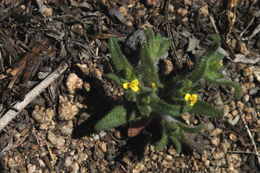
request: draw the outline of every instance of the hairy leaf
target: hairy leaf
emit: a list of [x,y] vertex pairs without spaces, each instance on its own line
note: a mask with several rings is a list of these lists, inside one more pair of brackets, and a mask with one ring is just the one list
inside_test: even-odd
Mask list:
[[[116,39],[117,38],[111,37],[109,40],[109,44],[111,55],[112,61],[114,66],[117,73],[122,73],[122,72],[127,70],[128,74],[127,75],[129,76],[123,76],[127,78],[125,79],[130,79],[131,77],[134,73],[133,67],[132,66],[128,61],[122,52],[120,48]],[[129,74],[130,73],[132,74]]]
[[161,138],[156,145],[155,150],[158,151],[162,150],[163,149],[167,146],[168,141],[168,137],[166,133],[165,129],[162,130],[162,134]]
[[174,106],[170,104],[169,104],[162,100],[158,98],[152,98],[151,105],[153,109],[154,112],[155,110],[155,112],[163,115],[180,116],[181,116],[181,113],[182,107],[178,105],[174,105]]
[[180,153],[182,149],[181,143],[177,137],[172,134],[172,135],[169,136],[169,138],[171,141],[175,146],[177,153]]
[[116,106],[107,114],[100,120],[98,122],[95,126],[95,130],[99,131],[101,130],[105,130],[116,127],[126,124],[128,120],[127,114],[127,110],[122,106]]
[[201,115],[209,116],[213,116],[213,117],[217,116],[221,116],[223,115],[223,111],[218,109],[211,105],[205,102],[199,101],[196,103],[195,103],[191,110],[189,112]]

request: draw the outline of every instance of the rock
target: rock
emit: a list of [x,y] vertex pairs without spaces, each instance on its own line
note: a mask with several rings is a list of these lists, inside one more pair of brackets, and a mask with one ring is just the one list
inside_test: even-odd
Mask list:
[[36,171],[37,170],[37,172],[40,170],[35,169],[37,168],[36,165],[28,164],[27,167],[28,173],[35,173]]
[[229,134],[230,141],[231,140],[235,142],[237,141],[237,136],[234,134],[233,133]]
[[68,101],[68,98],[66,97],[60,96],[59,103],[60,101],[59,112],[59,118],[62,120],[72,120],[76,114],[77,114],[79,110],[75,103]]
[[68,136],[72,134],[73,128],[73,122],[71,121],[67,121],[69,122],[65,125],[64,125],[60,128],[61,132],[61,134],[66,135],[64,136]]
[[170,155],[166,155],[165,160],[169,162],[173,160],[173,157]]
[[105,153],[107,152],[107,146],[105,142],[97,142],[97,144],[100,150]]
[[220,142],[220,138],[216,136],[215,136],[211,139],[211,143],[216,146],[218,146]]
[[82,79],[79,78],[75,73],[71,73],[68,77],[66,83],[67,88],[70,94],[74,94],[77,89],[81,89],[83,85],[83,83]]
[[212,136],[217,136],[221,133],[222,133],[223,130],[218,128],[217,128],[213,130],[212,131],[210,134]]
[[46,123],[52,121],[53,118],[55,114],[53,110],[49,108],[46,109],[44,106],[40,106],[36,105],[35,108],[32,113],[32,117],[39,123]]
[[253,73],[257,81],[260,82],[260,67],[256,67],[255,69],[254,67],[254,72]]
[[224,152],[220,151],[221,152],[217,152],[213,153],[213,158],[217,160],[223,158],[225,154]]
[[48,134],[47,139],[48,137],[48,139],[54,146],[58,148],[63,147],[65,143],[65,139],[64,138],[60,136],[61,137],[57,137],[53,132],[49,131]]
[[72,165],[73,161],[73,157],[69,156],[70,157],[66,157],[64,165],[67,167],[70,167]]

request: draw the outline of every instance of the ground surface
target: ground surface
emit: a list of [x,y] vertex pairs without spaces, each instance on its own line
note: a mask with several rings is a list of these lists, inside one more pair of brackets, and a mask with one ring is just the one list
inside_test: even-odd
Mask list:
[[[110,1],[103,0],[97,1],[75,0],[4,0],[0,5],[0,92],[1,96],[0,107],[0,117],[18,101],[23,100],[24,96],[64,61],[70,67],[42,93],[35,99],[12,121],[0,133],[0,172],[136,172],[260,172],[260,164],[256,150],[260,151],[260,90],[259,86],[260,78],[260,61],[259,50],[260,46],[259,21],[260,14],[259,1],[214,1],[194,0],[172,1],[148,0],[140,1],[136,0]],[[136,52],[131,46],[136,39],[131,36],[145,27],[152,27],[166,37],[171,37],[174,41],[166,61],[161,64],[161,70],[164,75],[171,73],[180,73],[182,68],[192,68],[198,58],[210,45],[210,34],[219,33],[222,38],[222,45],[220,50],[224,55],[225,74],[227,78],[240,83],[243,89],[243,98],[237,101],[233,96],[234,90],[230,87],[207,85],[205,92],[200,93],[201,98],[223,109],[225,113],[223,117],[212,119],[187,114],[182,117],[188,125],[203,122],[207,125],[206,129],[197,135],[190,137],[191,144],[185,147],[181,154],[177,154],[173,146],[169,145],[167,150],[155,152],[151,132],[154,131],[153,124],[133,139],[126,136],[126,127],[115,129],[104,132],[93,132],[93,124],[115,105],[122,94],[122,89],[106,79],[104,75],[112,71],[107,43],[108,38],[112,36],[118,37],[125,53],[133,57]]]

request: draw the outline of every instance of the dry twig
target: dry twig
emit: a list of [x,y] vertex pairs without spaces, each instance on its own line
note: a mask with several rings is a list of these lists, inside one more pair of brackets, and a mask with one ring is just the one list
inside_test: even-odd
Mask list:
[[68,68],[68,64],[64,62],[62,63],[61,63],[55,71],[54,71],[39,84],[26,95],[23,101],[16,103],[13,107],[18,110],[17,112],[13,110],[10,110],[8,111],[1,117],[0,122],[0,131],[14,118],[35,98],[54,81]]
[[249,128],[247,124],[244,116],[246,116],[241,112],[240,111],[241,117],[241,118],[244,124],[248,134],[250,138],[250,139],[255,151],[255,154],[257,158],[259,164],[260,166],[260,155],[257,149],[257,147],[253,137]]

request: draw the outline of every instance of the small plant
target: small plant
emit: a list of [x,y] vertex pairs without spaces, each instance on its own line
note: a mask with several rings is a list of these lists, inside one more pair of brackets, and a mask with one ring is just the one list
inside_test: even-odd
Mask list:
[[165,81],[159,77],[157,64],[160,57],[167,51],[171,44],[172,40],[164,38],[158,34],[155,35],[152,29],[147,29],[145,32],[147,40],[142,46],[140,50],[140,56],[139,65],[134,68],[129,62],[122,52],[115,38],[110,38],[109,43],[112,61],[116,74],[107,74],[107,77],[125,89],[123,102],[116,106],[95,125],[95,130],[104,130],[124,125],[130,122],[137,122],[143,120],[147,122],[154,118],[159,119],[161,130],[161,138],[156,145],[156,149],[160,150],[167,146],[169,140],[175,145],[177,152],[181,152],[181,142],[189,142],[185,134],[198,132],[203,128],[203,124],[190,127],[184,123],[181,117],[183,113],[188,112],[201,115],[210,116],[221,116],[223,112],[209,104],[200,100],[198,96],[197,92],[205,87],[198,82],[203,80],[218,84],[224,84],[232,86],[236,89],[235,95],[237,98],[241,97],[241,87],[236,83],[225,80],[223,75],[220,73],[222,66],[222,55],[216,51],[220,45],[220,38],[217,34],[212,36],[214,42],[211,48],[202,55],[198,61],[194,69],[190,72],[186,74],[175,76],[170,80]]

